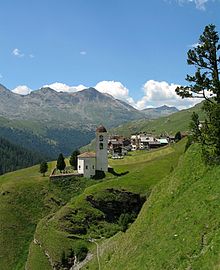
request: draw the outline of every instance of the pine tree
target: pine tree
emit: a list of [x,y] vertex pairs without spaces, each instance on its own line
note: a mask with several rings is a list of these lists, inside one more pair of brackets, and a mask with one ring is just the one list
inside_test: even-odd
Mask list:
[[220,63],[220,57],[219,52],[220,50],[219,37],[214,25],[211,24],[206,26],[202,34],[196,47],[188,51],[188,57],[187,61],[189,65],[193,65],[196,69],[194,75],[187,75],[186,79],[190,84],[187,86],[181,86],[176,88],[176,93],[183,98],[201,98],[205,99],[203,109],[207,116],[201,132],[203,140],[202,141],[204,156],[210,162],[214,162],[220,160],[220,81],[219,77]]
[[179,130],[175,135],[175,142],[177,142],[181,140],[182,138],[181,132]]
[[48,166],[47,162],[43,161],[42,163],[41,161],[40,167],[40,171],[39,169],[40,173],[42,173],[44,177],[45,175],[45,174],[48,170]]
[[191,117],[192,121],[190,123],[190,127],[192,134],[192,138],[194,142],[200,142],[201,140],[201,129],[200,124],[199,117],[197,113],[193,112],[192,116]]
[[56,166],[59,171],[60,169],[60,172],[64,170],[66,166],[65,161],[65,160],[62,153],[60,153],[57,160],[57,165]]
[[77,167],[77,157],[80,153],[81,152],[77,149],[75,150],[74,150],[70,157],[70,160],[69,161],[71,166],[73,166],[73,167],[76,171]]

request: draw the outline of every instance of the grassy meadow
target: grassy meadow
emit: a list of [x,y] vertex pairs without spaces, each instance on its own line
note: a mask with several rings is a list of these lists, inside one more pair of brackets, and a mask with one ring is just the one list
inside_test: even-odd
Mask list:
[[8,270],[17,269],[23,269],[28,256],[29,248],[30,244],[33,239],[37,223],[45,216],[56,211],[69,201],[71,197],[81,192],[86,186],[90,185],[92,181],[79,179],[73,182],[71,181],[67,181],[59,183],[52,183],[49,179],[49,173],[55,165],[55,161],[49,164],[48,176],[44,177],[39,173],[39,166],[36,166],[20,170],[0,176],[0,260],[0,269]]
[[[148,200],[144,205],[138,217],[125,233],[120,232],[112,238],[105,241],[99,247],[101,269],[123,270],[144,269],[160,270],[169,269],[181,269],[204,270],[220,269],[220,191],[220,170],[219,166],[206,166],[201,158],[201,148],[197,145],[193,145],[189,149],[181,158],[177,168],[155,186]],[[82,269],[98,269],[96,258]]]
[[[149,152],[141,151],[133,153],[122,160],[110,160],[110,164],[119,176],[108,173],[105,179],[99,180],[92,180],[82,179],[73,181],[69,180],[52,183],[49,180],[48,176],[43,177],[38,173],[39,165],[29,168],[6,174],[0,177],[0,206],[1,226],[0,239],[2,244],[0,248],[0,267],[6,270],[17,269],[24,269],[27,260],[27,269],[50,269],[51,267],[45,255],[45,250],[50,256],[52,261],[59,261],[62,252],[67,251],[76,245],[81,244],[81,240],[85,243],[85,236],[80,239],[76,239],[62,229],[62,219],[70,209],[79,208],[84,210],[78,218],[92,214],[95,220],[100,213],[90,207],[85,199],[90,194],[100,194],[108,188],[122,189],[133,192],[145,195],[148,197],[155,185],[174,169],[178,162],[179,157],[182,153],[184,148],[184,141],[179,144]],[[118,227],[103,223],[100,230],[106,232],[110,231],[117,232]],[[86,242],[89,251],[95,250],[95,244]],[[33,243],[35,236],[41,244],[41,248]],[[49,171],[54,167],[55,163],[49,163]],[[101,231],[95,231],[95,225],[92,232],[96,235]]]
[[[62,268],[61,262],[63,255],[68,256],[71,250],[75,251],[83,247],[93,256],[83,268],[92,270],[99,269],[97,257],[97,244],[99,252],[98,256],[101,268],[106,270],[159,269],[182,269],[203,270],[220,269],[220,185],[220,168],[216,166],[206,166],[201,157],[201,148],[197,145],[193,145],[184,153],[185,139],[176,144],[152,151],[137,151],[131,153],[123,159],[117,160],[109,160],[110,165],[115,171],[107,173],[104,179],[97,180],[79,179],[64,179],[52,183],[47,176],[43,178],[38,171],[39,165],[29,168],[6,174],[0,177],[0,242],[0,268],[7,270],[21,269],[36,270],[40,269],[52,270],[52,264]],[[123,232],[118,221],[110,222],[104,219],[102,209],[92,205],[88,198],[107,204],[115,200],[123,203],[119,194],[108,193],[111,189],[144,196],[146,200],[136,218]],[[49,164],[49,171],[54,167],[55,161]],[[95,242],[88,241],[93,238]]]

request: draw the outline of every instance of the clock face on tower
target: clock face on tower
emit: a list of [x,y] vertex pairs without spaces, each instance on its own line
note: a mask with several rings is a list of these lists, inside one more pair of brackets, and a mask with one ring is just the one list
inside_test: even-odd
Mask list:
[[99,141],[103,141],[103,135],[100,135],[99,137]]

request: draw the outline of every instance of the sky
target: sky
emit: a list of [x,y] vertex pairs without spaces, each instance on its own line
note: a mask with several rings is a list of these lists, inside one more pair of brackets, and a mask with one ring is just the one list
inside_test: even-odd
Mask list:
[[220,0],[37,0],[1,0],[0,5],[0,83],[17,94],[27,94],[31,91],[45,86],[49,86],[57,91],[75,92],[88,87],[94,87],[101,92],[110,94],[129,103],[139,109],[164,105],[175,106],[181,109],[194,105],[197,101],[190,99],[182,99],[175,94],[175,88],[179,85],[186,85],[185,74],[193,74],[194,69],[186,64],[187,52],[198,40],[203,31],[205,26],[211,23],[216,25],[217,30],[220,34]]

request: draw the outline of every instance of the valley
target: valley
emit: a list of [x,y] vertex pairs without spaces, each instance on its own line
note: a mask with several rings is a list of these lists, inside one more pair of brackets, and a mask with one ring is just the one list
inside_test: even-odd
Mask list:
[[133,120],[151,118],[155,118],[175,112],[176,108],[163,107],[156,109],[150,109],[150,111],[139,111],[126,103],[115,98],[110,95],[101,93],[94,88],[90,88],[74,93],[57,92],[49,88],[43,88],[32,92],[26,96],[19,95],[12,92],[2,85],[0,85],[0,137],[7,138],[10,142],[18,144],[32,151],[40,153],[47,160],[56,158],[61,151],[65,155],[69,155],[74,149],[79,148],[89,143],[94,138],[94,131],[97,125],[103,124],[108,128],[116,127],[120,124]]

